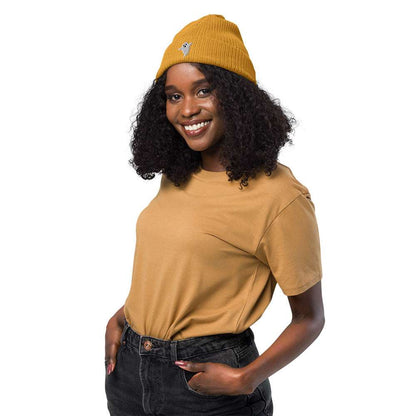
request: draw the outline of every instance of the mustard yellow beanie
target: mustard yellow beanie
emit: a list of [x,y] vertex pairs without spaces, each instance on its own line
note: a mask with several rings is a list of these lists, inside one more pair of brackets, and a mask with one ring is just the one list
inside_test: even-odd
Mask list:
[[178,33],[174,37],[172,42],[165,51],[160,67],[156,75],[156,79],[160,77],[166,69],[175,64],[186,62],[193,62],[204,63],[218,66],[243,76],[256,84],[256,76],[254,68],[244,44],[239,29],[237,25],[227,20],[221,15],[210,14],[188,24]]

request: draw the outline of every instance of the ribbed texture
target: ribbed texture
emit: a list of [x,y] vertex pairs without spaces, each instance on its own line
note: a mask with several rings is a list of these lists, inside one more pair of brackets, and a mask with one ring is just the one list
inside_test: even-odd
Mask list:
[[[172,42],[165,51],[160,67],[156,75],[156,79],[160,77],[166,69],[175,64],[186,62],[197,62],[215,65],[231,71],[243,76],[256,84],[256,75],[255,70],[241,36],[239,29],[237,25],[227,20],[221,15],[210,14],[201,18],[186,25],[180,32],[175,35]],[[189,49],[189,53],[185,56],[181,48],[186,41],[190,45]]]

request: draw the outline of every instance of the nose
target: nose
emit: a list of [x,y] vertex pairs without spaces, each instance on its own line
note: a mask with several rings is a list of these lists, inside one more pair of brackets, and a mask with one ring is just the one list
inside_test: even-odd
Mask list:
[[196,99],[191,96],[190,96],[183,98],[181,110],[182,116],[187,117],[191,117],[191,116],[200,112],[200,109]]

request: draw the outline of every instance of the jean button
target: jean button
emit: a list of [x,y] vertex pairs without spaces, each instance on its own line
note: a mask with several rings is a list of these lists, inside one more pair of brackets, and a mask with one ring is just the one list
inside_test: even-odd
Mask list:
[[144,348],[146,351],[150,351],[152,348],[152,344],[150,340],[146,340],[143,344]]

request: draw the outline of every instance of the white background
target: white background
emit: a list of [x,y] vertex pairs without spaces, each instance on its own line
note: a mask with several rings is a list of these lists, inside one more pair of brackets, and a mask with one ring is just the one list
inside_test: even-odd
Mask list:
[[[259,85],[281,100],[281,104],[293,113],[299,123],[293,138],[295,145],[284,149],[279,157],[309,189],[315,204],[321,239],[326,327],[314,344],[292,363],[270,377],[276,416],[414,415],[415,333],[414,292],[415,221],[414,184],[415,99],[414,22],[410,1],[255,1],[164,2],[122,1],[39,1],[2,2],[0,8],[1,76],[0,80],[1,274],[1,376],[3,383],[0,411],[5,415],[107,415],[104,387],[104,334],[107,321],[124,303],[130,287],[137,216],[159,190],[160,174],[151,181],[142,180],[128,164],[131,122],[143,93],[151,85],[167,45],[184,25],[209,13],[220,14],[238,25],[255,67]],[[287,298],[277,289],[271,305],[252,327],[260,353],[267,349],[291,320]]]

